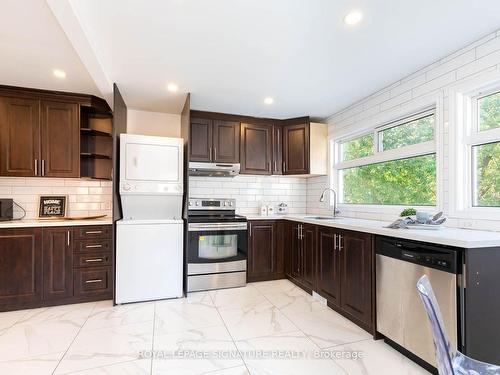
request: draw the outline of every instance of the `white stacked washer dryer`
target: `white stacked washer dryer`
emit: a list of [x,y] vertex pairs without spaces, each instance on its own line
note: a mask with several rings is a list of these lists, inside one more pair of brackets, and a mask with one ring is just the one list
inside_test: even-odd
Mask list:
[[117,304],[179,297],[183,297],[183,227],[182,212],[183,190],[183,140],[178,138],[157,137],[125,134],[120,134],[120,177],[119,186],[123,215],[123,219],[117,222],[116,247],[116,281],[115,300]]

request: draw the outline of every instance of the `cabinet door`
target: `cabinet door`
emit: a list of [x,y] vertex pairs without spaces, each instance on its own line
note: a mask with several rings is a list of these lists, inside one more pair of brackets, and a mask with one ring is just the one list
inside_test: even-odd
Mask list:
[[67,227],[48,227],[43,229],[43,300],[50,300],[59,299],[72,296],[73,292],[73,250],[71,244],[71,228]]
[[241,150],[240,154],[241,164],[241,173],[248,174],[255,174],[268,175],[272,174],[271,163],[272,165],[272,125],[262,124],[249,124],[241,123]]
[[272,174],[283,174],[283,160],[282,156],[283,152],[283,127],[279,124],[273,124],[273,163]]
[[290,251],[290,275],[291,277],[299,279],[301,274],[301,263],[302,243],[300,237],[299,223],[293,223],[291,226],[291,236],[289,240],[290,246],[289,245]]
[[315,257],[316,235],[316,226],[308,224],[303,224],[302,235],[302,264],[301,277],[303,282],[313,290],[314,285],[315,275]]
[[0,311],[10,310],[24,306],[29,307],[30,304],[35,304],[41,302],[42,292],[42,232],[40,228],[23,228],[21,229],[4,229],[0,230]]
[[318,248],[317,271],[317,284],[318,292],[329,301],[336,305],[340,305],[340,273],[339,254],[336,243],[338,236],[332,228],[324,227],[319,227],[318,232]]
[[283,161],[284,159],[283,168],[284,166],[283,174],[308,174],[309,170],[310,140],[309,123],[304,124],[288,125],[283,126]]
[[33,176],[41,174],[39,170],[40,152],[40,134],[39,101],[37,100],[2,97],[0,103],[0,175],[5,176]]
[[41,106],[41,140],[42,158],[41,175],[49,177],[79,177],[80,155],[79,107],[78,104],[42,101]]
[[239,151],[240,149],[240,123],[238,122],[215,120],[213,127],[213,160],[217,163],[239,163],[240,159]]
[[341,254],[341,305],[342,309],[356,318],[368,324],[372,324],[372,236],[369,234],[342,230],[339,249]]
[[276,225],[274,221],[264,221],[258,220],[249,222],[250,229],[249,227],[248,268],[248,281],[260,281],[274,278],[276,271]]
[[190,134],[189,141],[190,145],[189,156],[189,161],[198,162],[211,162],[213,158],[212,157],[212,120],[200,119],[192,118],[190,124]]

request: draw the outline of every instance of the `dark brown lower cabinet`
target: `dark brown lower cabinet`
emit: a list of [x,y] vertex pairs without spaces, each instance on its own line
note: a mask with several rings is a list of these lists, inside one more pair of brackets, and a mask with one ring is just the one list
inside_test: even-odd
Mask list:
[[340,254],[337,247],[338,241],[338,234],[334,228],[326,227],[318,227],[318,241],[317,272],[317,292],[335,305],[340,307]]
[[286,239],[285,250],[286,276],[303,289],[309,292],[315,291],[328,300],[328,305],[350,319],[363,328],[370,332],[374,332],[373,295],[372,289],[373,277],[373,264],[374,260],[371,234],[342,230],[335,228],[319,226],[305,223],[286,221],[285,226]]
[[[54,305],[89,301],[112,298],[112,278],[111,225],[91,227],[59,227],[0,229],[0,311],[5,311]],[[74,242],[74,237],[81,238]]]
[[288,222],[285,230],[286,234],[286,257],[289,258],[287,268],[287,276],[309,292],[313,290],[315,281],[315,264],[316,242],[316,226],[314,225],[295,222]]
[[372,250],[372,234],[349,231],[341,231],[339,241],[341,288],[341,309],[368,326],[373,326],[372,311],[372,263],[373,259]]
[[72,227],[48,227],[43,229],[43,300],[54,300],[71,297],[73,294],[73,258],[72,235]]
[[249,282],[271,280],[284,278],[284,265],[283,242],[284,234],[282,229],[284,224],[281,220],[255,220],[249,222],[248,237],[247,279]]
[[22,228],[18,229],[4,229],[0,230],[0,311],[7,311],[11,305],[20,308],[34,304],[40,303],[42,299],[42,232],[41,228]]

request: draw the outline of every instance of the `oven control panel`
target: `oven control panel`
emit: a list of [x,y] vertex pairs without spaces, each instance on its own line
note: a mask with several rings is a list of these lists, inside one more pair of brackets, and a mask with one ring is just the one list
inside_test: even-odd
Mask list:
[[226,199],[204,198],[190,198],[188,202],[188,209],[191,210],[236,210],[236,199]]

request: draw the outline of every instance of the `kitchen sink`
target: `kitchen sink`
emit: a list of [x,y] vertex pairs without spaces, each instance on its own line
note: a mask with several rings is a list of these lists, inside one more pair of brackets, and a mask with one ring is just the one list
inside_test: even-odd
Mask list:
[[338,219],[339,217],[327,216],[305,216],[304,219],[324,220],[331,220]]

